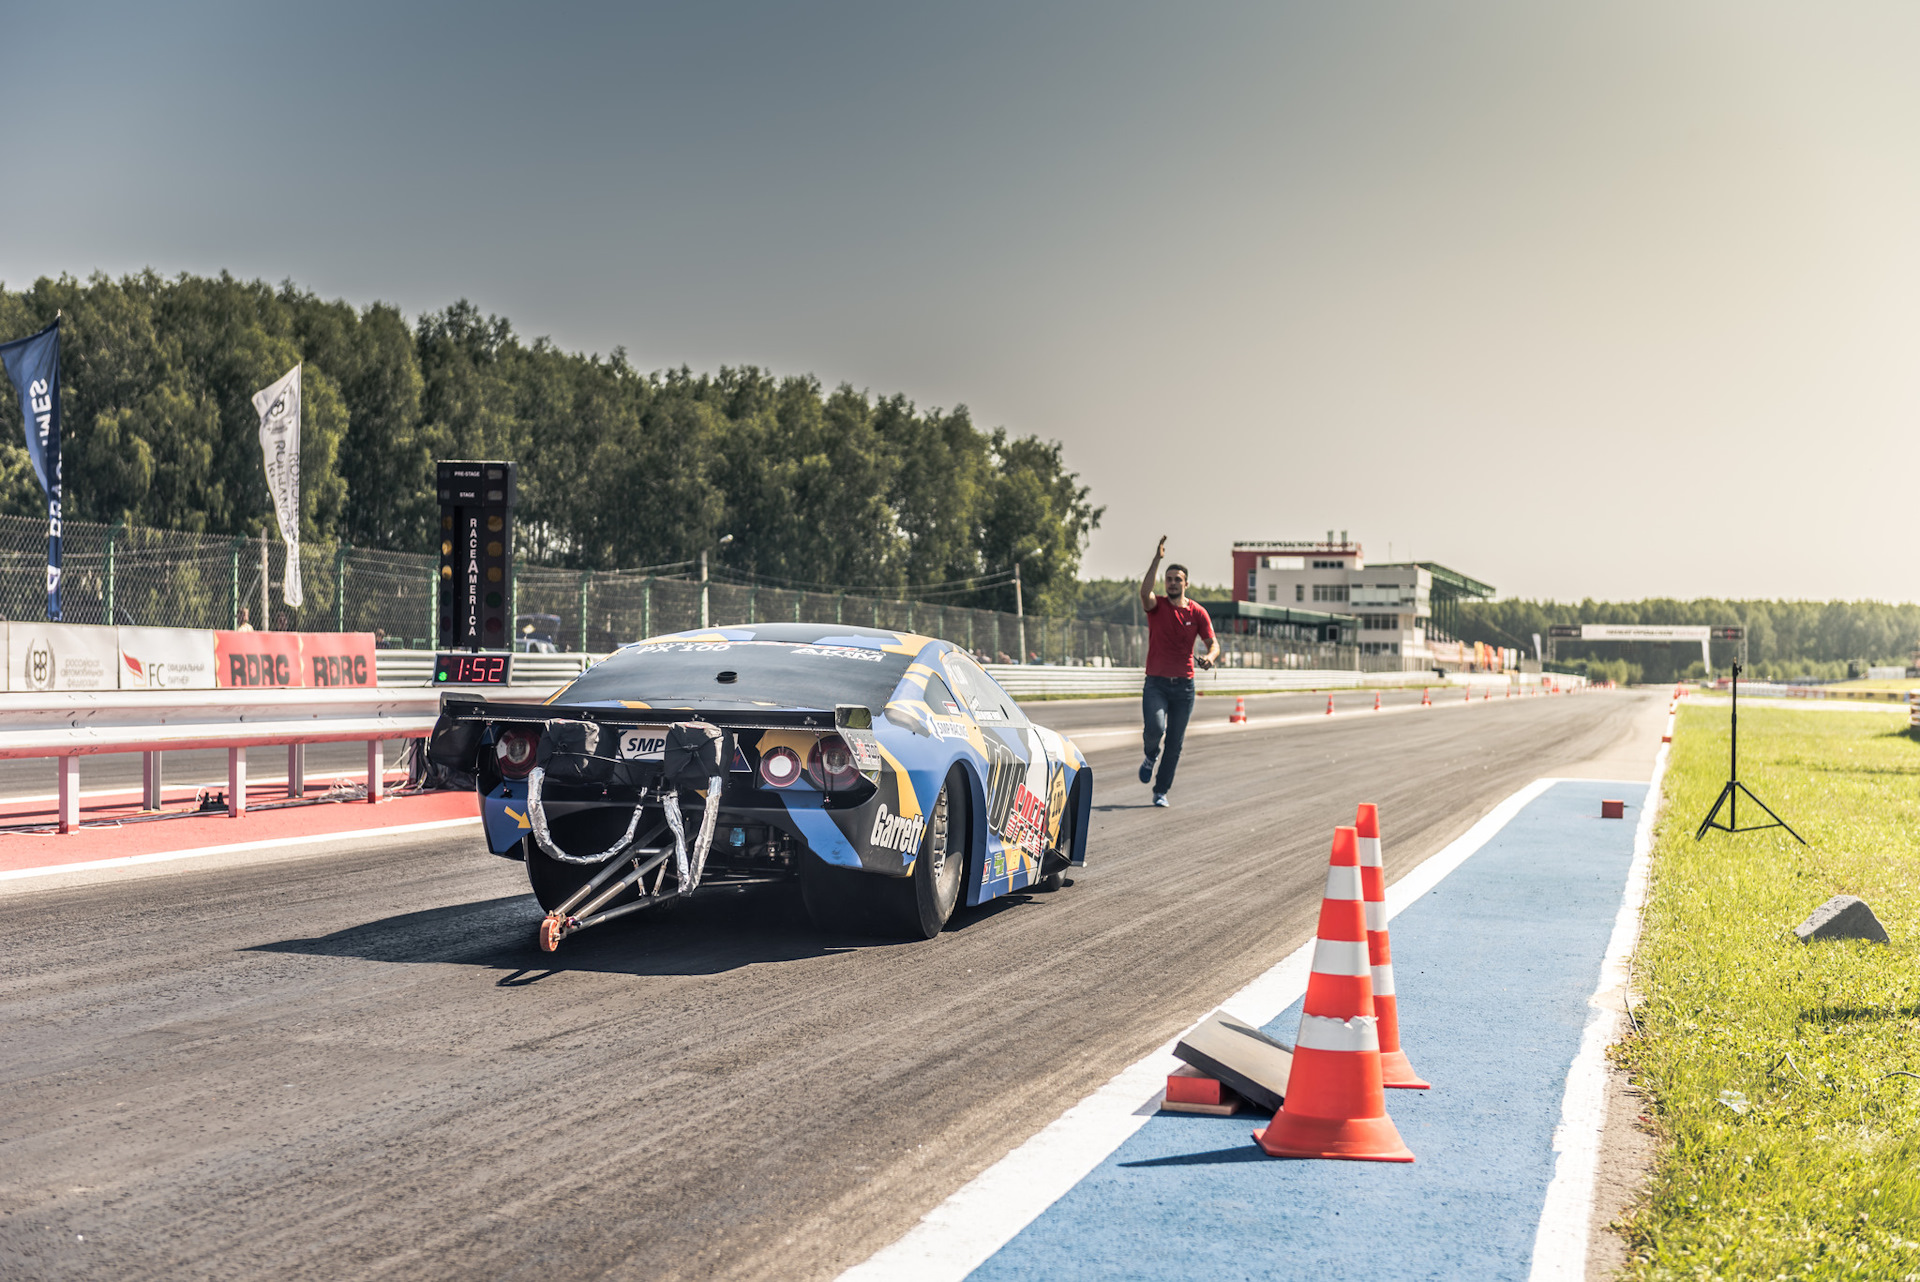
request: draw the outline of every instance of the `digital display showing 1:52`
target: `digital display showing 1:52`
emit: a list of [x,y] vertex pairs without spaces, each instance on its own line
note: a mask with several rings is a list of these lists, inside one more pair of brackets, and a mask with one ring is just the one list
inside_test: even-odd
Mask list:
[[508,684],[509,676],[510,654],[441,653],[437,655],[435,684],[447,684],[504,686]]

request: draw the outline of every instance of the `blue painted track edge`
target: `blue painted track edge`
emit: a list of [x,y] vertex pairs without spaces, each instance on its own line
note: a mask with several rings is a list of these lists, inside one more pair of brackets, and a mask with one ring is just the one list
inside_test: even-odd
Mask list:
[[[1148,1056],[1126,1068],[930,1211],[904,1236],[840,1276],[852,1282],[873,1282],[877,1279],[964,1279],[1054,1205],[1157,1113],[1166,1075],[1179,1065],[1171,1050],[1180,1037],[1215,1012],[1210,1009]],[[1390,919],[1424,896],[1499,833],[1530,803],[1559,783],[1644,785],[1636,781],[1576,780],[1548,776],[1534,780],[1497,804],[1467,831],[1388,887],[1388,915]],[[1314,941],[1310,939],[1215,1009],[1264,1027],[1303,995]],[[1652,806],[1643,807],[1640,827],[1650,834]],[[1666,759],[1663,748],[1653,787]]]

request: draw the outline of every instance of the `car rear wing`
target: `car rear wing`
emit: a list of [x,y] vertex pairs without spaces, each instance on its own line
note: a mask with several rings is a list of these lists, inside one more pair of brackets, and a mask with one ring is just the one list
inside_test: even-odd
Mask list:
[[484,722],[545,722],[550,720],[591,721],[620,726],[666,725],[678,722],[703,722],[731,729],[809,729],[827,731],[842,725],[847,709],[724,709],[585,706],[553,703],[512,703],[448,691],[441,694],[440,712],[443,720]]

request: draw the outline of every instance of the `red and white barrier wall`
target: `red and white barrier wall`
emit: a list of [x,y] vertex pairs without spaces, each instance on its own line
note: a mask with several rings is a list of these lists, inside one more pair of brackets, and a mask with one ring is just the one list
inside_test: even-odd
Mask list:
[[147,689],[290,688],[357,688],[377,685],[373,633],[274,632],[95,626],[28,622],[0,623],[7,658],[0,690],[11,692],[51,692]]

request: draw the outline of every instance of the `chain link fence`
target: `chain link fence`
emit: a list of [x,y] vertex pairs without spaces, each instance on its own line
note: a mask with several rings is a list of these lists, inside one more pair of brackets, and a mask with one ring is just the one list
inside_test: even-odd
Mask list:
[[[239,538],[71,521],[63,527],[63,616],[70,623],[231,629],[243,623],[282,631],[375,631],[392,648],[430,649],[434,645],[438,558],[325,543],[305,545],[300,551],[304,604],[296,609],[280,600],[287,550],[277,539]],[[1143,667],[1148,633],[1141,626],[1074,619],[1043,618],[850,592],[830,593],[716,582],[703,584],[692,576],[570,570],[522,563],[515,571],[513,614],[552,616],[535,627],[564,650],[599,654],[643,637],[699,627],[704,613],[709,627],[783,621],[885,628],[944,638],[988,662],[1019,662],[1023,626],[1028,663]],[[0,618],[29,621],[44,618],[45,524],[37,518],[0,515]],[[1359,648],[1277,636],[1221,632],[1224,667],[1361,670]]]

